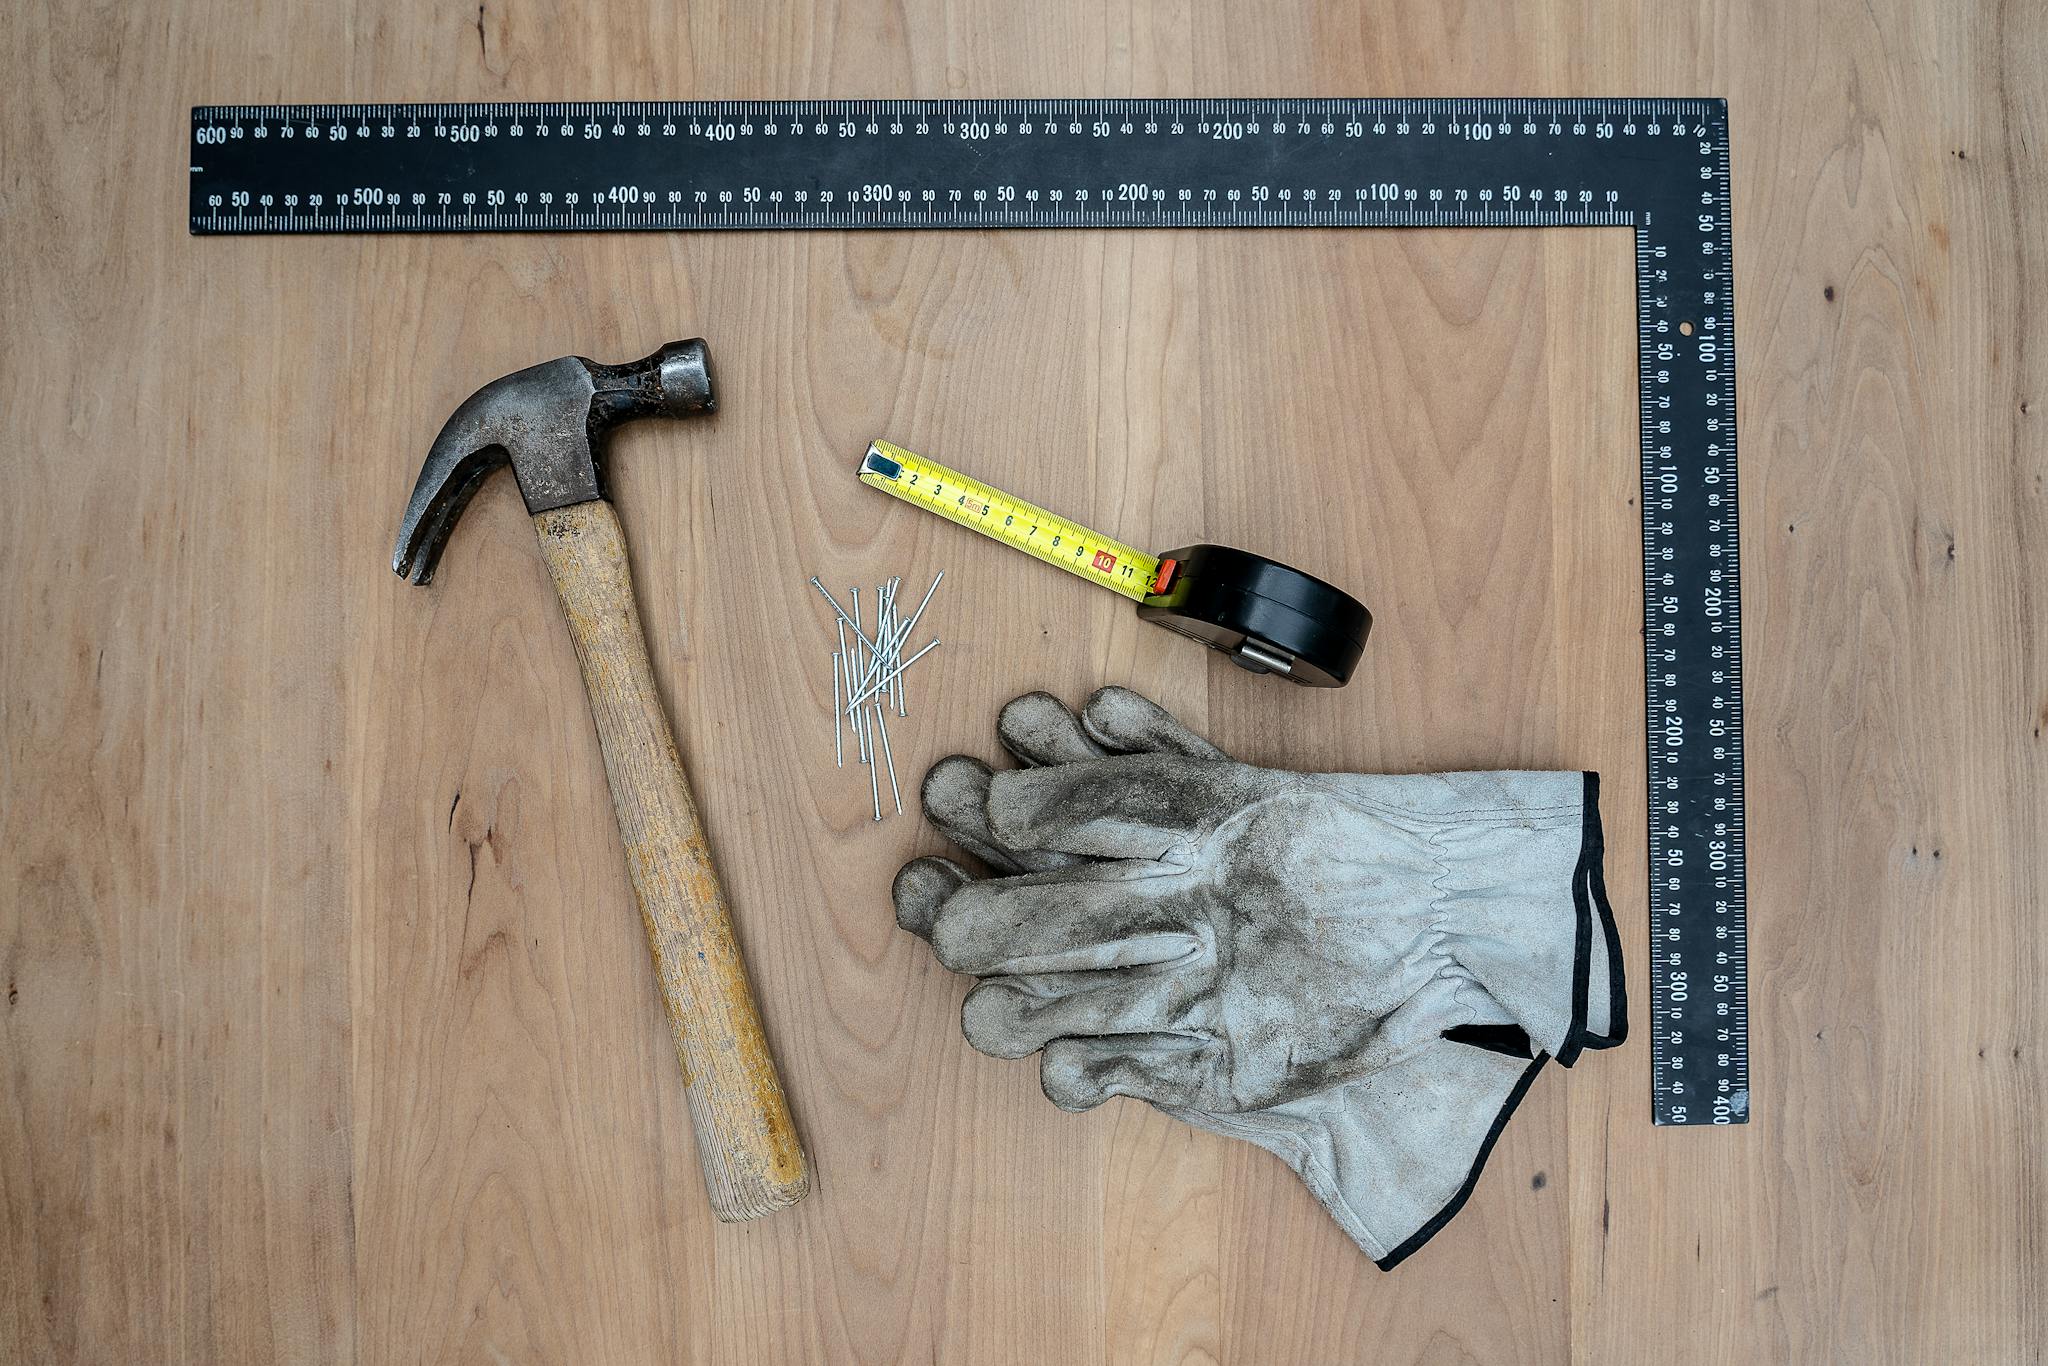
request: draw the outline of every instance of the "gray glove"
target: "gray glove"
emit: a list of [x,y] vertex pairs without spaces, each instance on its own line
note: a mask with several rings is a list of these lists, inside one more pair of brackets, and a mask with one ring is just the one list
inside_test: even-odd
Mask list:
[[941,761],[926,777],[923,804],[935,826],[1003,876],[978,880],[947,859],[921,858],[903,867],[893,890],[899,924],[929,941],[946,967],[986,979],[967,995],[962,1026],[977,1050],[1011,1059],[1042,1050],[1041,1085],[1057,1106],[1082,1111],[1118,1094],[1142,1099],[1201,1128],[1254,1141],[1286,1160],[1368,1256],[1389,1268],[1427,1240],[1463,1204],[1499,1131],[1544,1061],[1621,1042],[1624,1005],[1614,927],[1603,891],[1595,774],[1485,773],[1400,776],[1292,773],[1237,764],[1138,693],[1106,687],[1077,716],[1048,694],[1020,696],[1002,711],[999,736],[1027,768],[997,773],[963,755]]

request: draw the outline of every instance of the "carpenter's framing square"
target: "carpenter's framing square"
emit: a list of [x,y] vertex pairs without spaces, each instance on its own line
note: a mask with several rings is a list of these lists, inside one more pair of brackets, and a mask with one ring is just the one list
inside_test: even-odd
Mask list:
[[1724,101],[1709,99],[1370,99],[845,101],[199,107],[193,110],[190,224],[193,234],[1159,226],[1217,227],[1624,226],[1633,230],[1637,282],[1648,767],[1653,1108],[1658,1124],[1739,1124],[1749,1117],[1744,807],[1728,125]]

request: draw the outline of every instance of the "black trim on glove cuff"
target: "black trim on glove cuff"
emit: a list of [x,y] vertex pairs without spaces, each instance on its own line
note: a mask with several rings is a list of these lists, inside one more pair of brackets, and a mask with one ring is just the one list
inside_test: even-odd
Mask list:
[[[1573,979],[1573,1021],[1556,1061],[1570,1067],[1583,1050],[1613,1048],[1626,1039],[1626,989],[1617,928],[1603,879],[1604,838],[1598,806],[1599,774],[1586,771],[1584,781],[1581,852],[1571,881],[1577,924]],[[1550,1055],[1537,1053],[1503,1102],[1472,1163],[1468,1176],[1453,1197],[1431,1218],[1375,1264],[1389,1271],[1424,1245],[1461,1211],[1480,1179],[1496,1142]],[[1587,1028],[1593,934],[1603,935],[1608,967],[1609,1014],[1608,1033],[1598,1033]]]
[[1524,1071],[1504,1101],[1476,1155],[1466,1179],[1455,1194],[1436,1214],[1385,1256],[1374,1260],[1382,1271],[1392,1269],[1427,1242],[1459,1213],[1479,1181],[1494,1145],[1550,1055],[1538,1053]]
[[[1599,809],[1599,773],[1586,771],[1582,812],[1582,848],[1572,881],[1578,924],[1574,966],[1573,1025],[1557,1055],[1557,1062],[1567,1067],[1574,1064],[1583,1050],[1612,1048],[1627,1039],[1625,976],[1617,928],[1604,882],[1604,838]],[[1608,1032],[1603,1034],[1587,1029],[1592,941],[1595,932],[1604,937],[1608,974]]]

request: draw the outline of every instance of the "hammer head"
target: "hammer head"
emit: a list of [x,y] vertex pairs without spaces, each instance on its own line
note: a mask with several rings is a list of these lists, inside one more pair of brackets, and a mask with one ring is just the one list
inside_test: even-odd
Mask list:
[[707,347],[701,338],[671,343],[642,360],[612,367],[571,355],[504,376],[477,391],[456,410],[438,435],[420,473],[402,521],[393,562],[394,572],[420,585],[428,582],[455,522],[484,479],[500,465],[510,463],[530,514],[605,497],[602,461],[607,433],[621,423],[643,417],[679,417],[716,411]]

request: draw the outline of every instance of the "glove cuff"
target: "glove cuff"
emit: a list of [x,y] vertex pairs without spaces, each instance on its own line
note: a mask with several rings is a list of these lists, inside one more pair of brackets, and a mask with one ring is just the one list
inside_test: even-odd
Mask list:
[[[1454,909],[1468,896],[1467,914],[1454,912],[1451,952],[1527,1031],[1534,1047],[1571,1067],[1585,1050],[1610,1048],[1625,1040],[1626,996],[1618,934],[1604,881],[1604,838],[1599,808],[1598,773],[1556,774],[1559,784],[1576,788],[1577,801],[1559,811],[1563,819],[1525,833],[1509,832],[1505,841],[1452,876],[1462,895],[1451,898]],[[1472,842],[1482,849],[1490,843],[1483,835]],[[1550,775],[1502,775],[1520,780]],[[1464,885],[1475,877],[1482,885]]]
[[1384,777],[1324,775],[1354,801],[1374,809],[1389,825],[1407,831],[1415,867],[1433,891],[1426,913],[1444,971],[1467,981],[1469,1019],[1488,1026],[1504,1012],[1527,1036],[1531,1049],[1570,1065],[1583,1050],[1612,1047],[1625,1037],[1625,997],[1618,937],[1602,874],[1604,844],[1598,806],[1599,780],[1596,773],[1503,771]]
[[1573,973],[1571,1026],[1555,1055],[1560,1065],[1572,1066],[1583,1051],[1608,1049],[1624,1042],[1627,1035],[1627,997],[1619,937],[1604,879],[1604,837],[1599,807],[1599,773],[1585,772],[1580,856],[1572,878],[1576,933]]
[[1383,1269],[1390,1269],[1420,1248],[1458,1214],[1474,1190],[1501,1132],[1549,1057],[1570,1066],[1584,1050],[1615,1047],[1626,1035],[1626,999],[1618,934],[1603,877],[1604,846],[1597,773],[1457,773],[1419,781],[1401,793],[1412,830],[1426,843],[1436,870],[1432,918],[1442,935],[1441,950],[1490,1000],[1480,1013],[1504,1011],[1529,1037],[1532,1055],[1517,1056],[1461,1041],[1455,1032],[1412,1049],[1387,1066],[1327,1093],[1264,1111],[1256,1122],[1226,1129],[1274,1151],[1294,1169],[1347,1233]]
[[1283,1159],[1346,1233],[1383,1271],[1392,1269],[1428,1241],[1460,1212],[1479,1180],[1496,1141],[1548,1058],[1518,1059],[1442,1040],[1409,1053],[1391,1066],[1310,1097],[1246,1114],[1220,1114],[1160,1106],[1165,1112],[1203,1129],[1254,1143]]
[[1383,1271],[1390,1270],[1418,1250],[1439,1232],[1460,1212],[1476,1187],[1493,1149],[1505,1127],[1529,1090],[1546,1059],[1540,1054],[1525,1066],[1511,1088],[1501,1099],[1490,1123],[1473,1153],[1464,1178],[1436,1212],[1385,1253],[1374,1257],[1375,1264]]

